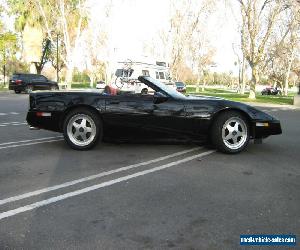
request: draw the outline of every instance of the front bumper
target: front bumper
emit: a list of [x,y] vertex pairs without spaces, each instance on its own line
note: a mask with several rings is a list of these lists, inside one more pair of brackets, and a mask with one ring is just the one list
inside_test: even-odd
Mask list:
[[275,135],[282,134],[282,130],[281,126],[280,121],[276,120],[271,120],[273,121],[258,121],[254,122],[253,127],[253,138],[257,139],[264,138],[265,138],[271,135]]

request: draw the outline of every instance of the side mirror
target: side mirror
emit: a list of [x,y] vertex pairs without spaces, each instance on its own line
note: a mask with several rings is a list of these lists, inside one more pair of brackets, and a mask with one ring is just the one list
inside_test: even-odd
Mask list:
[[161,92],[156,92],[155,91],[154,96],[153,102],[156,104],[162,103],[168,100],[168,96],[165,94]]

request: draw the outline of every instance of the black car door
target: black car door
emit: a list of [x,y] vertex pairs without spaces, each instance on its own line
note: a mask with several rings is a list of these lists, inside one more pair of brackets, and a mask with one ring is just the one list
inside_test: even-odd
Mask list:
[[133,127],[148,130],[152,130],[162,132],[176,132],[190,134],[192,123],[187,120],[185,108],[183,101],[169,97],[165,100],[161,102],[156,102],[154,95],[146,95],[130,94],[132,95],[110,96],[106,97],[105,103],[106,105],[104,119],[107,124],[123,127]]
[[122,94],[124,95],[110,96],[105,97],[105,108],[104,119],[106,123],[111,125],[124,127],[143,127],[146,117],[151,114],[152,108],[153,100],[151,96],[147,98],[143,97],[137,94]]
[[159,131],[164,132],[178,132],[183,133],[188,132],[189,127],[186,121],[185,116],[185,107],[182,101],[171,98],[169,98],[162,102],[155,102],[155,97],[150,104],[148,102],[148,110],[151,110],[148,117],[145,121],[145,128]]

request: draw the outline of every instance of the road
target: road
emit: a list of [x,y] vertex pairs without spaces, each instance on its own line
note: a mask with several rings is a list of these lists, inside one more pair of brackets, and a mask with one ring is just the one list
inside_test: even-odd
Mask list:
[[190,144],[130,144],[104,143],[89,151],[80,152],[72,150],[65,144],[60,134],[46,131],[30,131],[25,123],[26,110],[28,106],[28,95],[1,94],[0,99],[0,249],[169,249],[240,249],[239,240],[240,234],[294,234],[300,237],[300,139],[300,110],[287,108],[261,108],[282,120],[283,135],[267,138],[262,145],[250,144],[246,151],[237,155],[227,155],[213,151],[208,148]]

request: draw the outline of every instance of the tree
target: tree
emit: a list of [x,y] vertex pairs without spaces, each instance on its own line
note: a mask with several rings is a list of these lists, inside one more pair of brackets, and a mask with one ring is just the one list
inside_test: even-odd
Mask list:
[[239,73],[238,81],[239,85],[238,87],[240,95],[241,94],[245,94],[246,80],[245,72],[246,70],[246,64],[245,59],[243,55],[243,53],[240,53],[237,51],[241,49],[239,48],[238,50],[235,46],[235,44],[232,44],[234,53],[236,55],[237,61],[233,64],[238,67]]
[[284,93],[286,96],[288,95],[289,79],[291,71],[293,70],[292,67],[295,61],[296,57],[297,49],[299,53],[300,27],[300,12],[299,3],[294,3],[296,2],[292,1],[290,3],[290,12],[288,16],[290,33],[288,39],[288,45],[284,47],[286,50],[287,64],[284,81]]
[[209,66],[213,64],[214,49],[211,46],[206,36],[205,21],[207,17],[212,11],[214,2],[213,0],[195,1],[185,0],[187,1],[172,2],[173,6],[171,7],[173,14],[171,18],[171,27],[169,33],[169,39],[165,39],[171,43],[170,54],[171,71],[174,78],[180,80],[180,76],[184,65],[189,66],[193,71],[197,77],[197,82],[199,83],[201,78],[208,69]]
[[35,0],[6,0],[9,7],[8,14],[16,16],[15,21],[15,30],[20,34],[18,37],[21,41],[20,46],[21,44],[22,57],[26,62],[31,64],[31,69],[29,70],[33,73],[40,73],[42,69],[43,65],[39,63],[43,60],[43,52],[42,54],[43,46],[43,42],[45,39],[45,35],[43,27],[42,17],[39,11]]
[[[83,30],[87,24],[87,5],[85,0],[18,0],[8,0],[13,13],[17,14],[16,25],[17,29],[23,31],[27,25],[35,27],[41,28],[44,34],[44,39],[49,39],[53,45],[56,41],[55,39],[57,34],[61,34],[62,42],[65,52],[61,57],[67,69],[66,78],[69,88],[71,87],[72,75],[74,68],[76,53],[79,49],[78,46]],[[39,64],[43,59],[41,57]]]
[[272,38],[272,42],[269,50],[266,56],[266,60],[265,65],[263,68],[264,72],[269,75],[271,80],[272,80],[284,90],[284,94],[287,95],[288,94],[289,80],[290,75],[294,70],[296,66],[297,59],[297,55],[299,55],[299,45],[300,33],[299,35],[300,27],[300,19],[299,4],[292,0],[286,2],[288,8],[284,17],[283,21],[286,27],[278,31]]
[[46,63],[50,61],[51,46],[51,42],[48,38],[44,39],[42,49],[42,54],[39,62],[34,62],[36,68],[37,74],[41,74],[42,70],[44,67]]
[[49,61],[50,61],[52,66],[55,70],[57,74],[56,77],[56,81],[58,82],[60,81],[59,76],[60,73],[65,66],[64,60],[61,60],[61,58],[65,58],[65,53],[66,55],[65,48],[62,44],[59,38],[59,34],[57,34],[56,37],[56,42],[53,44],[52,42],[50,47],[51,51],[49,54]]
[[255,87],[259,80],[259,69],[261,65],[265,60],[266,56],[266,49],[269,44],[271,37],[280,18],[281,13],[286,10],[286,2],[281,0],[237,0],[240,6],[240,12],[242,20],[241,31],[241,46],[243,54],[247,61],[251,69],[251,73],[252,77],[250,87],[250,91],[249,98],[255,99]]
[[89,75],[91,87],[92,87],[96,79],[103,80],[107,83],[109,80],[106,73],[108,69],[109,62],[107,61],[108,57],[108,33],[107,28],[110,20],[110,16],[112,8],[111,2],[110,1],[105,4],[104,2],[104,13],[96,19],[89,19],[88,25],[84,32],[82,36],[82,46],[85,52],[84,55],[84,59],[88,75]]
[[1,68],[4,70],[2,70],[4,78],[4,85],[5,83],[5,79],[7,74],[10,73],[7,66],[8,62],[13,61],[15,61],[15,57],[16,45],[16,35],[10,32],[5,32],[1,34],[0,35],[0,54],[3,67]]

